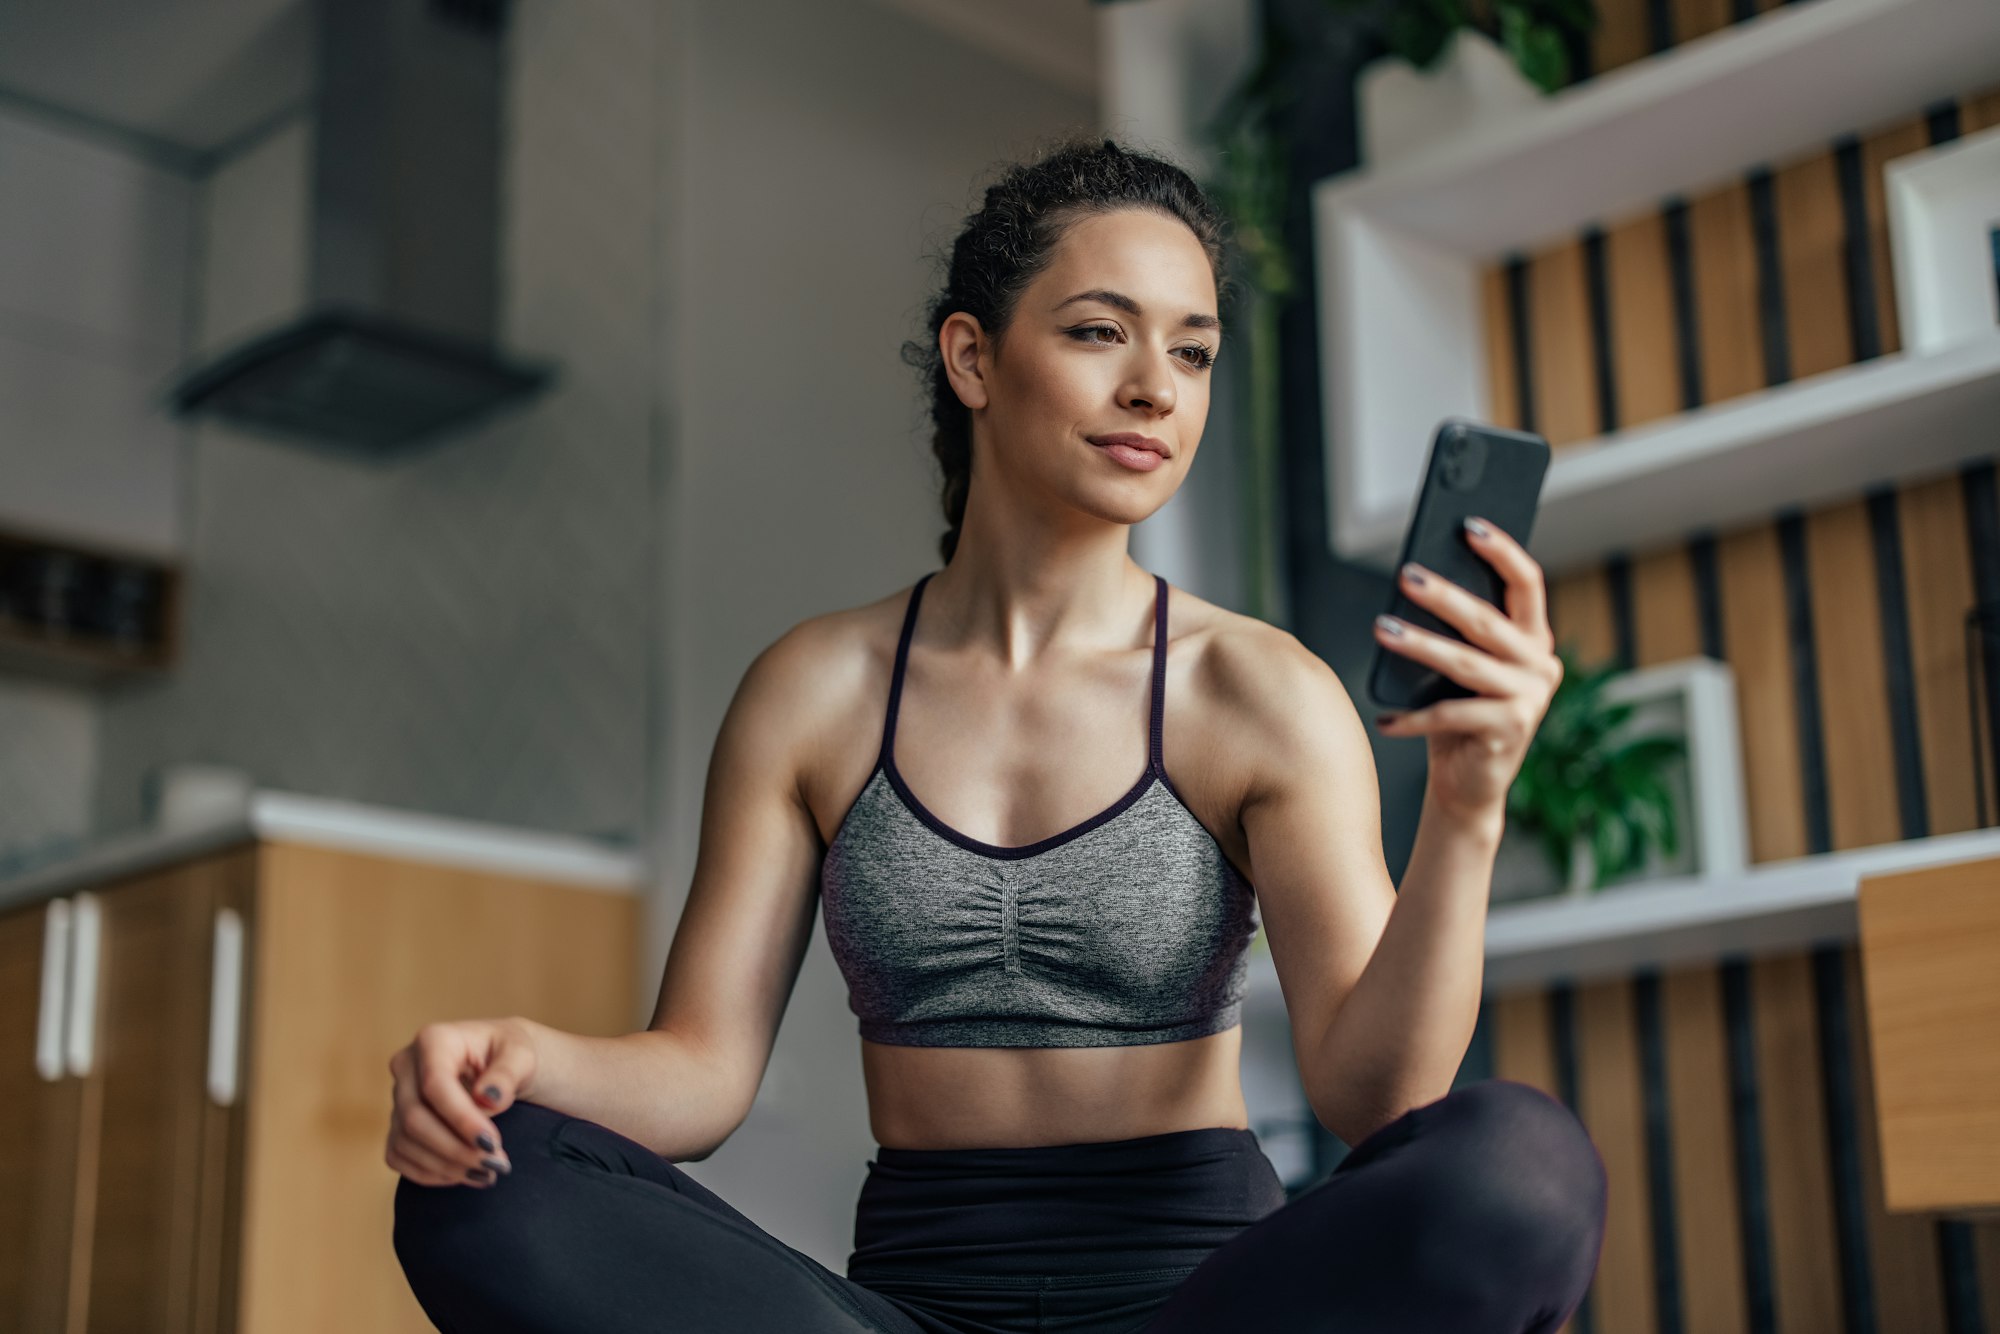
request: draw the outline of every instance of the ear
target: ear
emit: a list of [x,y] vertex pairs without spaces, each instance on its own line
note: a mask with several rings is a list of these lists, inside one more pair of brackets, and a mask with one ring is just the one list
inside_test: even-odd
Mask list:
[[989,345],[978,320],[966,312],[958,311],[949,315],[941,325],[938,337],[945,372],[960,401],[970,410],[985,408],[988,403],[988,387],[986,381]]

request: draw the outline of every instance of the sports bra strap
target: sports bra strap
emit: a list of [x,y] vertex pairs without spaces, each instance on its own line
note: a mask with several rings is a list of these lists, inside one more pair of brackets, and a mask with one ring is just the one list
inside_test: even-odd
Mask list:
[[1164,577],[1155,573],[1156,591],[1154,624],[1149,741],[1149,764],[1164,777],[1163,742],[1168,585]]
[[906,665],[919,603],[926,584],[936,572],[932,570],[919,578],[913,587],[907,605],[894,661],[888,702],[877,764],[886,763],[893,752],[893,741],[900,700],[906,672]]
[[[1149,764],[1164,775],[1163,741],[1168,595],[1168,585],[1164,577],[1156,573],[1149,727]],[[878,761],[883,764],[892,753],[895,729],[918,606],[925,586],[936,572],[931,570],[916,581],[907,604],[895,657]]]

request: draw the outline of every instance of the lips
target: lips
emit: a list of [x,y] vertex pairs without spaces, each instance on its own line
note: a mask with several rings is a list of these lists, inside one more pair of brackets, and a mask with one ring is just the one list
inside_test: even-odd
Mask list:
[[1091,444],[1102,446],[1121,445],[1158,454],[1164,459],[1171,457],[1171,453],[1159,439],[1132,432],[1123,432],[1086,437]]

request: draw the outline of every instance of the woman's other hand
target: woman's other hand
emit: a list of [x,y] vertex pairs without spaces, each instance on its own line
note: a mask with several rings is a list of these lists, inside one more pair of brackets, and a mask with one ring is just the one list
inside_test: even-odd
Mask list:
[[538,1063],[529,1026],[515,1019],[443,1022],[427,1024],[387,1064],[394,1081],[385,1162],[399,1173],[422,1185],[490,1184],[512,1169],[492,1116],[528,1092]]
[[1505,587],[1504,611],[1436,573],[1408,564],[1399,573],[1400,586],[1411,599],[1465,635],[1465,644],[1388,616],[1378,617],[1374,635],[1384,647],[1427,665],[1475,693],[1473,697],[1444,700],[1416,710],[1378,716],[1378,727],[1386,736],[1426,736],[1429,750],[1429,798],[1460,817],[1503,822],[1505,798],[1563,673],[1548,619],[1545,581],[1541,566],[1510,536],[1495,526],[1468,518],[1465,529],[1475,551],[1501,574]]

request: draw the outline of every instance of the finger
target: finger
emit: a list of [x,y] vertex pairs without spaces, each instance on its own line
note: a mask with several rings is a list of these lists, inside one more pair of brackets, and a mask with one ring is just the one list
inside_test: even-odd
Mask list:
[[1545,655],[1543,650],[1499,608],[1460,585],[1414,563],[1405,564],[1398,576],[1408,597],[1463,633],[1469,641],[1505,660],[1525,665]]
[[1542,568],[1513,537],[1497,526],[1469,516],[1465,521],[1467,536],[1474,550],[1500,573],[1505,584],[1508,616],[1520,628],[1541,643],[1547,628],[1547,606],[1545,578]]
[[421,1145],[459,1171],[482,1166],[503,1174],[511,1170],[511,1162],[497,1139],[492,1140],[496,1148],[489,1151],[479,1144],[467,1145],[458,1139],[450,1126],[445,1123],[427,1103],[413,1098],[402,1107],[399,1123],[405,1139]]
[[469,1180],[468,1170],[447,1162],[431,1151],[410,1141],[408,1137],[392,1131],[385,1154],[385,1160],[392,1167],[422,1184],[432,1186],[464,1184]]
[[1445,700],[1413,711],[1377,715],[1378,730],[1389,736],[1424,736],[1436,733],[1480,733],[1486,736],[1489,751],[1501,752],[1514,740],[1515,714],[1506,701],[1482,698]]
[[478,1147],[483,1135],[497,1148],[502,1147],[500,1134],[494,1122],[480,1109],[459,1077],[461,1071],[476,1068],[475,1054],[468,1049],[463,1037],[453,1033],[426,1028],[417,1038],[417,1088],[426,1104],[466,1145]]
[[1384,615],[1377,618],[1374,637],[1386,648],[1431,667],[1461,685],[1484,695],[1503,695],[1515,693],[1519,688],[1518,669],[1503,663],[1489,653],[1456,640],[1418,627],[1393,616]]
[[493,1056],[482,1071],[476,1072],[469,1082],[473,1095],[488,1112],[496,1115],[514,1102],[519,1090],[532,1072],[532,1052],[518,1042],[510,1041],[504,1037],[496,1039]]

